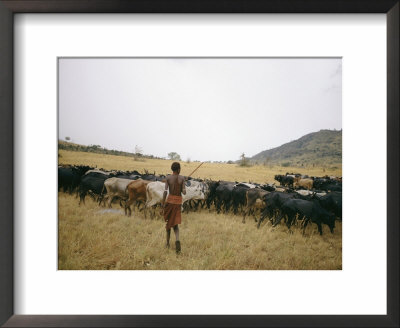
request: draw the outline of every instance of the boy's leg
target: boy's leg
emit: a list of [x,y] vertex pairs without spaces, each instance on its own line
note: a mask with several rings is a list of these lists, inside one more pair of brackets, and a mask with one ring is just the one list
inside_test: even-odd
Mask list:
[[176,239],[176,241],[179,241],[179,229],[178,225],[176,225],[173,227]]
[[179,229],[178,225],[175,225],[174,227],[174,231],[176,239],[176,243],[175,241],[176,247],[176,252],[178,255],[181,251],[181,246],[179,238]]

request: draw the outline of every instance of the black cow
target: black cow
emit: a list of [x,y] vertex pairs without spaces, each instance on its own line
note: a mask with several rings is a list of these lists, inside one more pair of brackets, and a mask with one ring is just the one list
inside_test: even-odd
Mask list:
[[137,176],[141,177],[141,175],[138,171],[134,170],[135,171],[116,171],[115,173],[115,177],[124,176]]
[[58,170],[58,190],[64,190],[62,191],[67,192],[71,193],[74,192],[79,185],[81,177],[89,170],[93,168],[86,166],[72,166],[70,167],[59,167]]
[[303,234],[307,225],[310,221],[317,224],[320,235],[322,235],[322,223],[327,224],[332,234],[334,230],[335,222],[334,215],[326,210],[320,206],[318,201],[310,201],[299,199],[287,199],[282,205],[280,214],[274,225],[275,226],[278,224],[283,216],[286,216],[287,218],[286,224],[289,230],[291,226],[294,222],[297,216],[304,219],[303,228]]
[[85,203],[85,198],[87,194],[91,195],[94,198],[96,194],[98,197],[98,201],[101,202],[103,194],[105,190],[104,185],[104,181],[109,178],[109,176],[99,173],[94,172],[84,175],[81,179],[79,187],[79,193],[80,199],[79,204],[80,206],[81,202]]
[[341,183],[331,183],[327,185],[326,184],[325,188],[322,189],[326,191],[342,192],[342,187]]
[[279,183],[280,181],[280,185],[283,186],[293,187],[294,179],[292,176],[276,175],[275,176],[275,181],[276,179]]
[[215,203],[218,215],[220,213],[221,209],[221,207],[223,207],[224,213],[228,212],[230,208],[232,199],[232,191],[235,185],[235,183],[229,182],[220,182],[218,187],[216,189]]
[[282,185],[282,181],[281,183],[283,177],[285,176],[282,175],[276,175],[275,174],[274,179],[280,183],[280,185]]
[[276,188],[272,185],[268,184],[263,184],[265,185],[260,185],[260,188],[266,191],[271,192],[275,191]]
[[314,180],[313,185],[314,188],[326,191],[333,191],[342,192],[342,182],[335,179],[331,179],[327,176],[326,176],[322,178],[314,177],[313,180]]
[[125,174],[119,173],[112,177],[114,177],[123,179],[136,180],[140,178],[142,177],[139,175],[130,174],[126,173]]
[[272,192],[264,196],[264,201],[266,206],[262,213],[257,226],[259,228],[261,224],[266,217],[268,217],[270,221],[272,221],[272,217],[278,215],[281,210],[282,205],[286,200],[299,197],[297,193],[288,193],[276,192]]
[[312,215],[310,218],[306,218],[304,223],[303,230],[303,234],[304,232],[306,227],[309,222],[312,222],[317,224],[320,235],[322,235],[322,223],[328,225],[329,229],[332,234],[334,233],[335,223],[335,215],[330,212],[326,210],[322,207],[319,205],[318,201],[313,201],[314,206]]
[[74,173],[72,169],[73,168],[59,167],[58,170],[58,191],[62,190],[63,192],[67,192],[67,190],[70,194],[72,191],[72,185],[74,177]]
[[323,178],[313,177],[313,187],[316,189],[324,190],[325,186],[329,184],[329,179]]
[[243,208],[246,204],[246,194],[249,189],[251,189],[247,186],[243,185],[236,185],[231,192],[231,202],[233,210],[233,213],[236,215],[238,212],[239,207]]
[[151,181],[162,181],[157,179],[159,178],[156,175],[152,174],[144,174],[140,177],[144,180]]
[[320,197],[316,196],[319,201],[320,205],[325,209],[331,212],[340,220],[342,220],[342,193],[338,192],[332,192]]
[[211,206],[214,202],[215,204],[216,194],[216,190],[219,185],[219,183],[220,182],[211,180],[206,182],[208,185],[209,191],[207,195],[206,196],[206,203],[205,201],[208,210]]

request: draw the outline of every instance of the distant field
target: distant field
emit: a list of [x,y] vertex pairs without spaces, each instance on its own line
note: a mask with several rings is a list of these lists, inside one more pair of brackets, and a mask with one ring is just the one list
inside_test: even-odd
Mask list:
[[[265,183],[274,183],[274,175],[290,172],[305,174],[312,176],[321,176],[328,175],[341,176],[342,172],[341,168],[334,169],[311,167],[304,168],[294,167],[270,166],[257,165],[249,167],[241,167],[236,164],[205,163],[194,173],[193,177],[205,179],[222,180],[233,181]],[[87,165],[108,170],[135,170],[142,172],[146,169],[151,172],[155,171],[158,174],[167,174],[171,173],[170,167],[173,161],[169,160],[151,159],[144,159],[144,161],[135,161],[132,157],[101,154],[94,153],[59,150],[59,164]],[[188,163],[181,160],[181,175],[189,175],[201,162],[194,162]]]
[[[214,210],[184,213],[180,230],[182,246],[182,254],[178,257],[174,251],[174,233],[171,234],[171,250],[165,249],[165,225],[161,218],[155,219],[144,219],[143,213],[134,213],[132,217],[126,217],[118,204],[113,204],[112,210],[100,206],[88,197],[85,205],[78,206],[78,200],[75,195],[59,193],[59,237],[58,262],[60,270],[105,270],[109,269],[124,270],[250,270],[254,269],[269,270],[310,270],[314,269],[337,270],[342,269],[342,227],[340,222],[336,224],[335,234],[331,234],[327,226],[323,226],[324,234],[319,236],[316,225],[307,226],[305,237],[301,233],[300,228],[293,227],[294,234],[289,234],[284,224],[274,228],[266,221],[258,230],[253,218],[247,218],[245,225],[241,222],[242,217],[231,214],[216,214]],[[193,176],[197,177],[235,181],[274,182],[274,175],[290,172],[321,176],[326,174],[341,176],[341,170],[325,170],[321,168],[298,168],[274,166],[256,166],[245,168],[232,164],[205,163]],[[60,150],[59,163],[96,166],[108,170],[137,170],[141,172],[145,169],[160,174],[170,173],[170,166],[172,161],[148,159],[142,162],[129,157]],[[199,163],[190,163],[182,162],[182,174],[189,174]]]

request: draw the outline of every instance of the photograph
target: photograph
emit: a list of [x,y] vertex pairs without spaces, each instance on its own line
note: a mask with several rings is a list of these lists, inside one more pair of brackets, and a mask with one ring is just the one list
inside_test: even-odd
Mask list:
[[342,270],[342,57],[57,57],[58,157],[58,270]]
[[[326,1],[306,2],[298,0],[255,2],[230,1],[214,2],[104,1],[0,0],[1,121],[2,216],[0,270],[0,327],[40,327],[49,326],[94,327],[163,326],[172,320],[175,326],[230,326],[301,327],[398,326],[399,178],[399,0]],[[171,285],[167,283],[174,280],[174,302],[169,302]]]

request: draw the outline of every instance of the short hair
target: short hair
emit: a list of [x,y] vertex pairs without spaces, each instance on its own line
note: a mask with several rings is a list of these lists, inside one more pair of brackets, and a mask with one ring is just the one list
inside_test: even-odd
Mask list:
[[178,162],[173,162],[171,166],[171,170],[174,172],[178,172],[176,171],[180,170],[181,166],[180,168],[180,163]]

